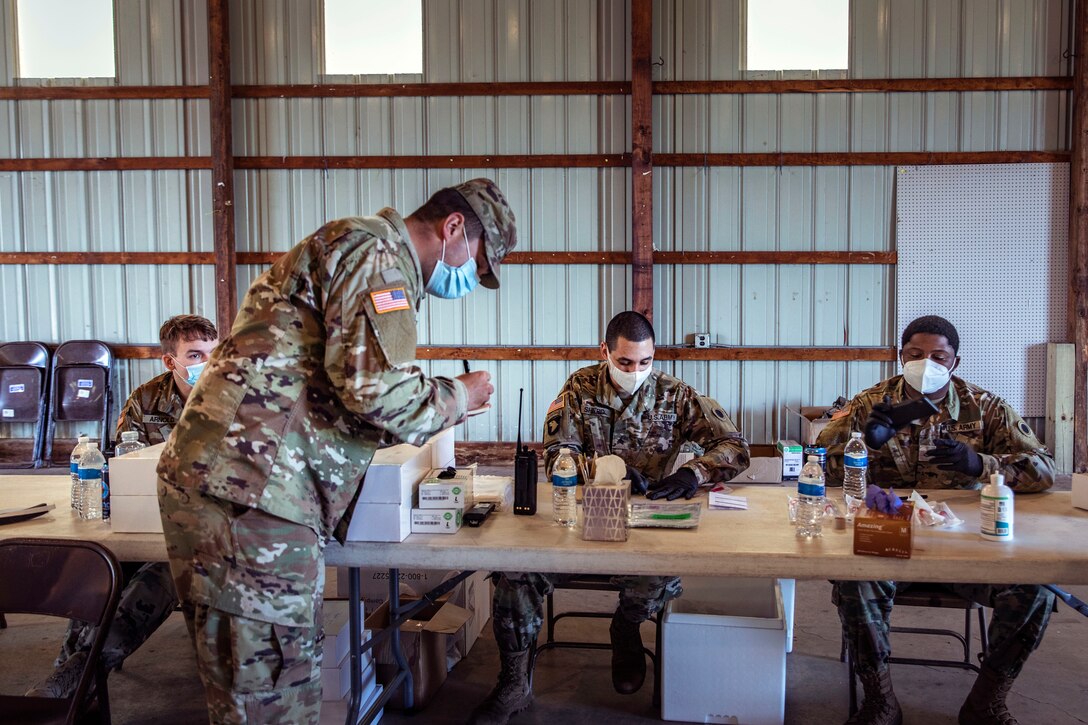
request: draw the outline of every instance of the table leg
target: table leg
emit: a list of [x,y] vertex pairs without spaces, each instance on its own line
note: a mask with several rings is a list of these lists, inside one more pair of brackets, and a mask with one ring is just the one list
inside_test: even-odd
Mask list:
[[360,568],[352,566],[348,568],[349,626],[349,641],[350,673],[351,679],[350,690],[351,696],[347,716],[346,725],[356,725],[359,721],[359,710],[361,706],[361,637],[362,625],[359,612],[360,590]]

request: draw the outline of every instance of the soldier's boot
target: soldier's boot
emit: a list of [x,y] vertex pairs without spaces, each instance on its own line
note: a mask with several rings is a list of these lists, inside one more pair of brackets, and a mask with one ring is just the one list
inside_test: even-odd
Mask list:
[[633,694],[641,688],[645,680],[646,666],[639,625],[627,621],[618,610],[613,616],[610,628],[610,636],[612,648],[612,679],[615,691],[621,694]]
[[[66,698],[74,694],[87,662],[87,652],[78,651],[56,667],[50,675],[25,693],[28,697],[59,698]],[[94,688],[94,683],[92,679],[91,692]]]
[[497,683],[484,701],[474,709],[469,718],[468,725],[505,725],[512,716],[528,707],[532,702],[532,694],[528,677],[529,650],[521,652],[509,653],[500,651],[501,666]]
[[1014,681],[1013,677],[1002,675],[984,665],[958,715],[959,725],[1017,725],[1017,721],[1006,708],[1006,697]]
[[861,708],[846,721],[846,725],[902,725],[902,712],[893,690],[889,670],[885,668],[877,672],[869,674],[859,675],[863,686],[864,694],[864,701]]

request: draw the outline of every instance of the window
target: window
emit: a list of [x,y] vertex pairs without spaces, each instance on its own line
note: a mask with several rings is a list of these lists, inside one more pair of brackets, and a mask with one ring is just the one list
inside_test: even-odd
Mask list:
[[749,0],[747,4],[747,70],[789,70],[848,69],[849,0]]
[[324,0],[325,73],[330,75],[421,74],[423,70],[422,0]]
[[17,0],[16,21],[18,33],[18,78],[69,78],[112,77],[116,76],[114,37],[113,0]]

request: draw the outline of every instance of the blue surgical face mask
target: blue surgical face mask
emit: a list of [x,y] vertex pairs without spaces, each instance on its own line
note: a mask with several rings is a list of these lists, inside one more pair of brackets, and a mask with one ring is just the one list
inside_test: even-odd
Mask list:
[[465,240],[466,250],[469,254],[468,260],[461,266],[454,268],[444,262],[446,240],[443,240],[442,258],[437,262],[425,288],[427,292],[437,297],[445,299],[456,299],[466,295],[474,290],[478,282],[476,263],[468,247],[468,241],[466,236]]
[[183,365],[174,357],[176,363],[184,370],[186,371],[186,384],[191,387],[195,385],[200,375],[208,363],[206,361],[188,366]]

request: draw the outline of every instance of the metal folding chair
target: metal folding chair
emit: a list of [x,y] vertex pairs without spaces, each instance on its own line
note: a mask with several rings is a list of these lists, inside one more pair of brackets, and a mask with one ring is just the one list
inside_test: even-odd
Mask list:
[[[0,345],[0,424],[33,424],[33,436],[28,457],[0,462],[0,468],[40,468],[43,464],[43,447],[48,417],[48,391],[50,356],[48,348],[41,342],[8,342]],[[22,447],[23,439],[7,438],[2,441],[12,450]]]
[[[546,633],[546,641],[539,645],[534,642],[530,648],[529,671],[529,682],[531,687],[537,659],[543,652],[552,649],[590,649],[611,651],[611,642],[592,642],[576,640],[557,640],[555,633],[556,624],[561,620],[567,618],[590,618],[611,620],[615,610],[606,612],[582,611],[568,611],[556,613],[554,603],[554,593],[547,595],[544,614]],[[612,591],[619,592],[621,588],[611,583],[612,575],[601,575],[579,574],[555,583],[555,589],[566,589],[588,591]],[[661,612],[651,618],[655,625],[655,652],[645,647],[644,652],[651,660],[654,680],[652,701],[655,706],[660,706],[660,661],[657,653],[661,651],[662,636],[661,621]]]
[[[41,615],[76,619],[94,624],[96,629],[89,653],[74,694],[68,698],[50,698],[0,695],[0,720],[25,725],[85,722],[97,715],[98,722],[109,725],[110,719],[106,672],[100,661],[101,652],[120,597],[121,589],[121,568],[113,553],[96,543],[83,541],[23,538],[0,542],[0,581],[19,583],[0,587],[0,612]],[[8,658],[20,657],[20,652],[8,652]]]
[[[889,657],[890,664],[901,664],[958,668],[979,672],[979,666],[972,658],[972,617],[977,615],[980,635],[980,652],[975,654],[978,661],[983,661],[989,651],[985,610],[982,605],[959,596],[938,584],[914,583],[904,591],[896,594],[893,605],[897,608],[905,606],[951,609],[962,609],[964,614],[964,626],[962,634],[956,630],[921,627],[907,627],[893,626],[889,627],[890,633],[917,634],[950,637],[959,642],[963,650],[963,659],[950,659],[895,657]],[[840,660],[847,662],[849,676],[849,705],[851,714],[857,711],[857,681],[854,663],[851,659],[844,635]]]
[[91,421],[100,423],[101,430],[99,447],[105,455],[110,444],[109,435],[111,404],[111,381],[113,354],[105,343],[94,340],[67,341],[56,348],[53,356],[50,412],[44,457],[45,461],[52,465],[52,452],[57,422],[78,422]]

